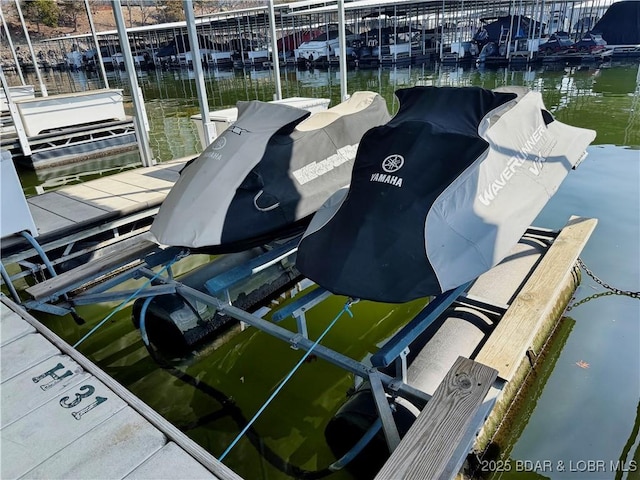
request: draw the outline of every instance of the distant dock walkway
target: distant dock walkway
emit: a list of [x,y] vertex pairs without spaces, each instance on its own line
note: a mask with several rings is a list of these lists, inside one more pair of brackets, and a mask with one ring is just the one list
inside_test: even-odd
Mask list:
[[0,356],[1,396],[0,447],[2,454],[0,477],[4,479],[23,478],[66,479],[70,478],[137,479],[201,479],[242,480],[239,476],[225,466],[83,356],[69,346],[20,307],[3,295],[0,299]]
[[[75,185],[63,187],[57,190],[28,198],[27,202],[38,232],[39,241],[45,241],[89,229],[101,223],[106,223],[128,216],[147,211],[149,215],[154,214],[179,176],[180,171],[186,163],[185,159],[162,163],[152,167],[139,168]],[[11,250],[20,244],[27,245],[25,240],[18,236],[4,239],[2,248]]]
[[[96,264],[87,260],[105,258],[100,267],[109,272],[109,261],[116,265],[123,263],[117,253],[125,254],[133,249],[142,249],[150,243],[150,226],[163,201],[179,177],[180,171],[193,156],[148,167],[143,167],[92,180],[28,198],[24,207],[25,215],[31,214],[33,227],[37,232],[35,239],[29,238],[26,232],[12,234],[2,238],[0,252],[3,265],[21,265],[20,270],[11,270],[11,283],[30,275],[43,275],[53,269],[58,273],[86,264]],[[17,293],[12,293],[11,298],[18,303]]]

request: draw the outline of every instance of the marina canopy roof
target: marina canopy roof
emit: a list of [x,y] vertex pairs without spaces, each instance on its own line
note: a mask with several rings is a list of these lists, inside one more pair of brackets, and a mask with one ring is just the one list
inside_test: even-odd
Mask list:
[[[481,8],[485,10],[520,13],[525,9],[537,8],[545,4],[538,0],[521,0],[516,3],[511,0],[497,0],[490,2],[473,2],[461,0],[344,0],[344,11],[364,17],[383,10],[386,15],[405,15],[439,13],[449,14],[467,9],[477,10]],[[251,29],[269,28],[268,5],[264,6],[220,12],[195,17],[196,25],[222,31],[232,32],[249,25]],[[295,2],[274,4],[277,28],[282,29],[301,28],[303,23],[299,17],[338,14],[338,0],[321,1],[317,0],[302,0]],[[186,21],[175,22],[127,28],[127,32],[132,35],[139,34],[169,32],[177,30],[187,30]],[[588,7],[594,0],[583,1],[579,0],[564,0],[553,3],[555,10],[561,9],[563,5]],[[77,35],[58,37],[45,40],[49,42],[88,38],[90,33]],[[118,36],[117,30],[95,32],[99,36]],[[601,6],[616,2],[609,0],[595,0]],[[309,19],[310,24],[318,21]]]

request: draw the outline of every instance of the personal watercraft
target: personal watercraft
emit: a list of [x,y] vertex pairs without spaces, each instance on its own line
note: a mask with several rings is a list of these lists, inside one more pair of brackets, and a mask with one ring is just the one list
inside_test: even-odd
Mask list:
[[333,293],[382,302],[399,303],[442,293],[471,281],[498,263],[506,256],[557,189],[569,171],[584,157],[586,148],[595,137],[595,131],[569,126],[558,121],[545,109],[540,93],[520,87],[504,87],[492,91],[475,87],[414,87],[396,92],[401,104],[399,111],[391,121],[367,132],[360,143],[349,187],[335,193],[315,215],[299,244],[296,266],[302,274]]
[[238,120],[181,171],[180,177],[164,201],[150,229],[160,244],[187,247],[195,250],[219,253],[243,250],[297,232],[302,233],[313,213],[335,192],[349,183],[353,163],[360,139],[369,129],[387,123],[390,119],[385,100],[377,93],[363,91],[355,93],[347,100],[325,111],[314,113],[286,105],[256,101],[238,102]]

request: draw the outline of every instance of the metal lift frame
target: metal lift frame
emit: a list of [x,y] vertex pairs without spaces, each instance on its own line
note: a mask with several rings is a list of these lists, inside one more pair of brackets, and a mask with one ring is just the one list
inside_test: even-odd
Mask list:
[[[189,255],[190,251],[174,247],[163,248],[158,247],[146,256],[142,264],[125,271],[71,298],[66,295],[81,286],[83,279],[43,298],[23,302],[24,307],[62,314],[73,312],[74,306],[115,301],[127,301],[172,293],[177,293],[189,300],[204,303],[220,313],[252,326],[297,348],[307,351],[312,349],[317,356],[356,376],[356,386],[363,381],[369,381],[389,451],[393,452],[400,442],[400,438],[390,405],[395,397],[401,397],[409,401],[422,410],[430,399],[430,395],[406,383],[407,357],[410,345],[448,308],[456,302],[481,308],[492,314],[501,315],[507,306],[487,304],[480,299],[468,297],[465,293],[473,282],[469,282],[435,297],[378,351],[370,359],[370,366],[308,339],[305,312],[332,294],[320,287],[308,292],[274,313],[271,322],[230,304],[230,289],[263,270],[291,258],[297,253],[298,236],[273,248],[248,262],[209,279],[205,284],[206,292],[187,286],[173,278],[171,264],[177,259]],[[151,285],[145,288],[111,291],[109,290],[127,280],[146,278]],[[544,229],[531,228],[525,234],[551,242],[558,232]],[[297,323],[297,331],[290,331],[277,324],[289,316],[293,316]],[[395,363],[395,376],[388,375],[381,370]],[[167,273],[162,277],[152,269],[163,266]],[[53,305],[59,298],[65,301]]]

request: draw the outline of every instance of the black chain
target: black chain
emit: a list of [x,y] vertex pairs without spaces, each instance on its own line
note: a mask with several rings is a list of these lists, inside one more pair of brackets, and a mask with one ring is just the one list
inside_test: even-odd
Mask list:
[[583,299],[568,306],[566,310],[568,312],[577,307],[583,304],[601,297],[608,296],[616,295],[617,294],[612,291],[606,291],[591,295]]
[[578,258],[577,263],[586,273],[590,277],[597,283],[601,285],[601,286],[617,295],[623,295],[628,296],[634,298],[640,298],[640,292],[634,291],[622,290],[611,286],[606,283],[596,276],[584,263],[581,258]]

